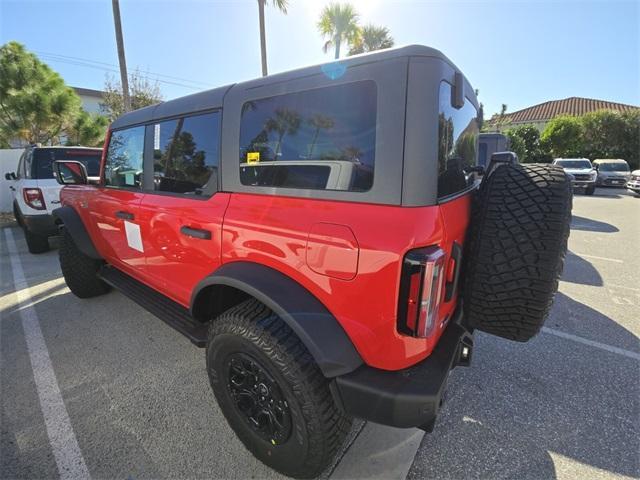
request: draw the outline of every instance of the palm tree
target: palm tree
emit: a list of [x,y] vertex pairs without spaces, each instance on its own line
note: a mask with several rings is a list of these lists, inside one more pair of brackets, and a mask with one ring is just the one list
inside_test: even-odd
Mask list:
[[[261,52],[262,74],[264,76],[268,75],[267,68],[266,43],[265,18],[264,9],[269,0],[257,0],[259,7],[259,17],[260,39]],[[282,12],[286,14],[287,12],[288,0],[271,0],[272,5],[274,6]]]
[[293,110],[285,108],[279,108],[275,110],[275,117],[268,118],[265,123],[265,132],[276,132],[278,136],[278,140],[276,146],[274,160],[277,160],[278,154],[279,156],[283,139],[286,134],[295,135],[300,127],[301,121],[300,114]]
[[388,28],[369,24],[361,29],[354,43],[349,50],[349,55],[353,55],[393,47],[395,42]]
[[328,130],[334,127],[334,120],[330,117],[325,116],[321,114],[315,114],[312,118],[308,120],[309,125],[312,126],[315,130],[312,142],[310,146],[309,151],[308,157],[312,158],[313,151],[316,145],[320,130]]
[[349,4],[331,3],[323,9],[320,19],[317,25],[319,31],[327,40],[323,48],[325,54],[333,45],[335,48],[335,59],[339,59],[341,46],[343,41],[351,44],[356,40],[359,30],[357,23],[359,17],[353,6]]

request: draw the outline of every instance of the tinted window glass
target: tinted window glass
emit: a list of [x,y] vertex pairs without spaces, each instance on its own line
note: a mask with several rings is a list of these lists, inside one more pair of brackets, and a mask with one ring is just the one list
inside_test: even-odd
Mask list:
[[206,114],[172,120],[159,123],[154,126],[154,189],[158,191],[180,193],[191,195],[201,195],[207,186],[213,186],[214,191],[217,186],[217,174],[219,162],[220,122],[220,112]]
[[616,172],[629,172],[629,168],[628,164],[620,162],[605,162],[597,164],[600,171],[609,172],[607,171]]
[[554,163],[564,168],[573,169],[592,169],[592,164],[587,160],[559,160]]
[[78,161],[84,164],[87,170],[88,176],[99,176],[100,163],[101,159],[101,150],[65,148],[45,149],[47,148],[38,148],[33,151],[31,166],[32,178],[41,179],[53,179],[53,162],[59,160],[71,160]]
[[474,174],[466,172],[468,168],[475,165],[479,132],[477,120],[477,111],[471,102],[467,98],[462,108],[456,109],[451,105],[452,93],[452,86],[446,82],[442,82],[440,86],[439,101],[439,138],[438,161],[439,166],[438,189],[438,196],[442,197],[454,194],[471,186],[474,180]]
[[366,191],[372,187],[375,156],[377,94],[375,81],[363,81],[267,98],[248,102],[243,107],[240,137],[240,178],[244,185],[337,190]]
[[110,186],[119,187],[134,187],[141,188],[142,184],[144,140],[145,129],[144,125],[112,132],[107,153],[105,167],[105,184]]

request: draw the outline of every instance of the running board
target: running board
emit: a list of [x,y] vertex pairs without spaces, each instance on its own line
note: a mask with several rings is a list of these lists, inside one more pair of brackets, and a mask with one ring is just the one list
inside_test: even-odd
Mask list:
[[113,287],[154,315],[185,336],[198,347],[205,347],[207,338],[207,325],[194,320],[188,309],[161,294],[128,275],[113,267],[105,266],[100,270],[99,275],[105,282]]

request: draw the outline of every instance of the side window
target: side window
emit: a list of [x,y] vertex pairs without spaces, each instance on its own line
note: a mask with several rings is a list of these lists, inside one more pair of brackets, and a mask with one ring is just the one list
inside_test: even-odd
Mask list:
[[244,104],[242,110],[240,137],[240,180],[243,185],[258,186],[352,191],[363,192],[372,188],[374,171],[376,132],[377,90],[375,82],[369,80],[299,92],[251,101]]
[[109,186],[118,187],[141,188],[142,184],[143,160],[145,126],[139,126],[126,129],[114,131],[111,134],[105,162],[105,185]]
[[19,160],[18,166],[17,166],[15,174],[16,174],[16,178],[19,179],[23,178],[24,174],[23,172],[24,166],[24,162],[26,154],[24,151]]
[[439,99],[439,135],[438,158],[438,197],[445,197],[466,189],[474,182],[474,175],[468,172],[468,168],[476,164],[479,129],[477,119],[477,111],[471,102],[466,98],[463,108],[455,109],[452,105],[452,88],[450,84],[443,81],[440,86]]
[[24,159],[24,172],[20,173],[24,173],[24,178],[29,179],[33,178],[32,177],[32,167],[33,151],[32,149],[27,152],[26,153]]
[[220,143],[220,111],[206,114],[165,121],[154,125],[154,160],[153,175],[155,191],[178,193],[188,195],[201,195],[205,192],[215,191],[217,187]]

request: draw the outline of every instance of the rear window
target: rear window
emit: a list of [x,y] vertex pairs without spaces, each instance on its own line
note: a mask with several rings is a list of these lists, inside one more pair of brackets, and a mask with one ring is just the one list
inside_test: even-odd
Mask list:
[[53,179],[53,162],[59,160],[74,160],[83,163],[87,169],[88,176],[99,176],[100,165],[102,150],[63,148],[48,149],[44,148],[39,148],[33,150],[33,156],[31,164],[31,178],[38,179]]
[[479,130],[477,119],[477,111],[472,103],[466,98],[462,108],[457,109],[452,106],[452,86],[446,82],[442,82],[440,86],[439,99],[439,137],[438,160],[438,198],[450,196],[465,190],[473,184],[475,176],[469,171],[469,167],[476,166]]
[[356,191],[367,191],[372,187],[375,156],[377,96],[376,83],[369,80],[282,95],[251,101],[243,104],[240,137],[240,179],[243,185],[276,187]]

